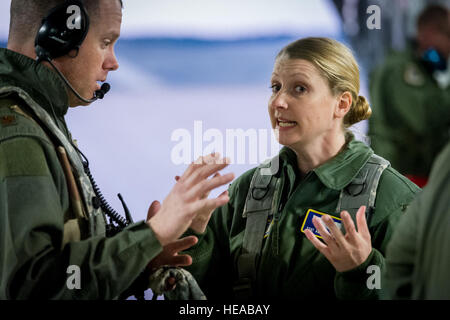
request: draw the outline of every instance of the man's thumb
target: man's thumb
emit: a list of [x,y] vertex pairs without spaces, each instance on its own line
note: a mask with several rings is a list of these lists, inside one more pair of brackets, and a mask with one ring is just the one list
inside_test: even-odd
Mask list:
[[154,216],[159,210],[161,207],[161,205],[159,201],[156,200],[152,202],[148,210],[147,216],[147,220],[148,220]]

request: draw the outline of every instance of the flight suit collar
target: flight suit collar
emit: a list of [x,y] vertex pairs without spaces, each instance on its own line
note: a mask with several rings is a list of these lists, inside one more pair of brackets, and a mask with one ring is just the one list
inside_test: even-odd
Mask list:
[[4,48],[0,48],[0,87],[17,87],[27,92],[30,96],[35,101],[50,114],[52,114],[51,105],[57,117],[62,117],[67,113],[68,107],[68,98],[66,89],[64,84],[54,71],[42,64],[37,64],[36,61],[26,56]]
[[[348,133],[346,147],[333,158],[320,166],[312,170],[326,187],[336,190],[340,190],[349,184],[354,178],[373,154],[373,150],[362,142],[355,139],[353,133]],[[284,160],[286,166],[291,167],[289,171],[299,173],[297,159],[295,152],[287,147],[283,147],[280,153],[280,158]]]

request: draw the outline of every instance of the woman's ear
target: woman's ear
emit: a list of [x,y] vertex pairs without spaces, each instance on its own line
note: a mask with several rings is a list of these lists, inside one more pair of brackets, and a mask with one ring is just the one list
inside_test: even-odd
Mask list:
[[353,101],[351,93],[347,91],[343,92],[338,98],[337,105],[335,111],[335,117],[338,118],[344,118],[347,113],[349,112],[352,105],[352,101]]

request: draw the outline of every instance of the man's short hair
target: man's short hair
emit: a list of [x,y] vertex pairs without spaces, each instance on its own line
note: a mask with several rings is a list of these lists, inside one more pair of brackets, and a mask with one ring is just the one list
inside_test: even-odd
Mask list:
[[[34,38],[41,24],[42,19],[46,16],[51,9],[64,2],[64,0],[11,0],[10,15],[9,42],[13,39],[16,41],[24,41],[30,39],[30,37]],[[81,0],[90,18],[91,22],[95,21],[95,17],[99,14],[99,0]],[[123,6],[122,0],[118,0],[122,8]]]
[[446,7],[438,5],[430,5],[420,14],[418,18],[417,23],[418,28],[427,27],[425,26],[430,26],[450,36],[450,11]]

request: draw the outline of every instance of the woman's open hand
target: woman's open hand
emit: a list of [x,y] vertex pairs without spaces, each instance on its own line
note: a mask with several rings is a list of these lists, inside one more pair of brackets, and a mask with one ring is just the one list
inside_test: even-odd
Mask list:
[[[355,268],[362,264],[368,257],[372,251],[371,238],[368,228],[365,214],[366,206],[361,206],[356,214],[356,218],[358,230],[356,230],[352,219],[347,211],[342,211],[341,216],[347,234],[343,235],[341,231],[335,224],[333,220],[330,216],[326,215],[321,218],[314,217],[313,223],[325,242],[320,241],[310,230],[306,230],[305,233],[308,239],[330,262],[338,272],[344,272]],[[327,228],[320,222],[320,218],[323,221]]]

